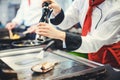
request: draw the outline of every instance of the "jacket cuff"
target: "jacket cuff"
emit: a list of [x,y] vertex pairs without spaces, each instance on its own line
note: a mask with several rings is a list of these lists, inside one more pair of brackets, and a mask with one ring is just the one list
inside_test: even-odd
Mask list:
[[78,49],[81,45],[82,41],[81,36],[77,34],[66,32],[66,36],[65,40],[66,46],[66,50],[70,51]]
[[61,8],[61,12],[56,16],[54,17],[56,18],[50,19],[50,22],[55,25],[58,25],[63,21],[64,17],[64,13],[62,9]]
[[63,46],[63,41],[56,39],[54,39],[53,38],[54,42],[50,48],[53,50],[57,50],[58,49],[63,50],[64,49]]

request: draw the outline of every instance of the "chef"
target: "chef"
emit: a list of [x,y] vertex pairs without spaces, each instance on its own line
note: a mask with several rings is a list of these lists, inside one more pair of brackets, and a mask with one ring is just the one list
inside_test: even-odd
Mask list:
[[[65,16],[61,8],[54,0],[43,0],[43,2],[46,1],[50,1],[51,3],[50,8],[53,8],[55,16],[53,23],[54,24],[59,24],[60,28],[63,30],[69,29],[70,27],[79,22],[81,22],[80,23],[82,27],[82,34],[80,35],[78,35],[62,31],[58,30],[54,28],[50,25],[45,23],[39,23],[39,25],[37,29],[36,28],[36,33],[40,35],[49,37],[55,39],[55,43],[54,44],[55,48],[61,49],[65,48],[66,50],[78,52],[83,53],[89,53],[88,55],[89,59],[103,64],[110,64],[114,67],[120,68],[120,26],[120,7],[119,5],[120,1],[118,0],[75,0],[65,14]],[[56,22],[59,17],[59,20],[62,20],[60,16],[62,16],[64,15],[64,19],[62,23],[58,22]],[[63,46],[65,42],[65,47],[63,47]]]

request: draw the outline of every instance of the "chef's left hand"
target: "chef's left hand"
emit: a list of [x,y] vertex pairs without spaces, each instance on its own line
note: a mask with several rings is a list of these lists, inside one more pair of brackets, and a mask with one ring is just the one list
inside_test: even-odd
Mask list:
[[66,36],[65,32],[58,30],[51,25],[47,23],[42,22],[41,21],[37,27],[35,32],[40,35],[43,36],[44,36],[54,39],[59,39],[63,41],[65,41],[65,36]]
[[42,3],[46,2],[50,2],[49,6],[47,6],[51,9],[53,9],[53,13],[55,16],[61,12],[61,8],[59,4],[54,0],[42,0]]

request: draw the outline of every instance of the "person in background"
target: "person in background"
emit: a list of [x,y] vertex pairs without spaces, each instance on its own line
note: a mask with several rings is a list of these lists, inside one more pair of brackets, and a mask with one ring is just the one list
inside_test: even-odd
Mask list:
[[[65,30],[69,28],[73,25],[79,22],[80,22],[82,28],[82,32],[81,35],[74,34],[70,33],[55,29],[53,26],[46,23],[39,23],[39,24],[36,29],[36,33],[40,35],[45,36],[52,38],[55,42],[53,45],[55,46],[53,47],[59,49],[63,50],[72,51],[83,53],[88,53],[88,59],[91,60],[104,64],[109,64],[114,67],[119,68],[120,68],[120,11],[119,0],[74,0],[73,4],[70,7],[66,12],[64,16],[64,13],[60,6],[53,0],[42,0],[44,1],[42,2],[47,1],[51,2],[51,6],[50,4],[49,7],[54,9],[53,13],[55,16],[54,20],[55,19],[52,23],[58,25],[59,23],[59,28],[62,28],[60,29]],[[62,19],[64,21],[61,23]],[[59,20],[60,22],[57,21]]]
[[[11,30],[16,28],[18,32],[19,31],[22,32],[27,30],[28,28],[28,32],[32,33],[27,35],[28,37],[26,38],[31,39],[35,39],[35,34],[30,32],[34,32],[30,30],[34,30],[34,26],[38,23],[41,17],[42,13],[42,5],[41,0],[21,0],[20,7],[18,10],[16,15],[14,19],[10,22],[6,24],[6,28],[9,30]],[[18,28],[22,25],[22,24],[26,27],[23,29]]]

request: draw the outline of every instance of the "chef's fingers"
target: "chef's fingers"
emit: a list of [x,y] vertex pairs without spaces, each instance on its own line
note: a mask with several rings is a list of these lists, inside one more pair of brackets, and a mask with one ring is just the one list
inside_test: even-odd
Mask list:
[[54,0],[42,0],[43,3],[46,2],[52,3],[56,1]]
[[44,26],[48,23],[42,22],[41,22],[37,24],[38,28],[40,26]]

